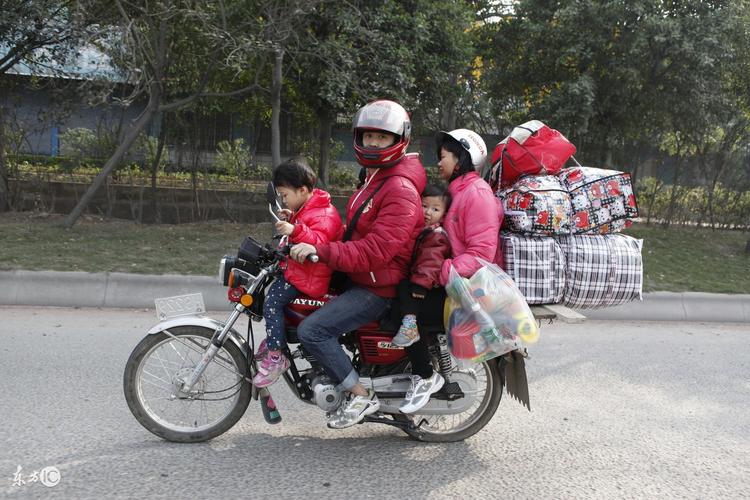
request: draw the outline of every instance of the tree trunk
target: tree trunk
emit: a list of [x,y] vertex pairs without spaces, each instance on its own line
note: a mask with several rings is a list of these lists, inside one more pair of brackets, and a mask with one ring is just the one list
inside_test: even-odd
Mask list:
[[726,164],[726,157],[724,151],[719,151],[715,160],[717,162],[714,166],[714,173],[708,193],[707,205],[711,227],[713,229],[715,229],[715,220],[714,199],[716,187]]
[[278,49],[275,54],[271,94],[272,115],[271,118],[271,139],[272,161],[274,167],[281,163],[280,142],[280,122],[281,100],[281,92],[283,83],[282,76],[282,69],[284,53],[283,49]]
[[678,157],[677,162],[675,166],[675,171],[673,176],[673,180],[670,198],[670,202],[666,217],[662,223],[662,227],[668,228],[672,222],[676,206],[677,193],[678,189],[678,184],[683,164],[683,159],[680,157]]
[[86,208],[92,199],[108,177],[120,163],[122,159],[136,140],[138,136],[147,126],[158,108],[160,99],[158,87],[152,89],[149,102],[146,108],[136,121],[131,125],[113,154],[107,161],[101,171],[94,180],[72,211],[67,215],[63,221],[63,226],[67,229],[72,227]]
[[327,110],[320,115],[320,124],[319,141],[320,151],[318,167],[318,179],[323,187],[328,188],[329,186],[329,161],[332,131],[333,117]]
[[647,214],[646,225],[650,226],[653,213],[653,208],[655,204],[655,201],[657,194],[661,187],[660,182],[657,177],[655,180],[654,187],[653,191],[649,193],[649,203],[647,211],[648,215]]
[[[456,99],[454,95],[451,95],[443,104],[441,112],[440,123],[442,130],[450,131],[456,129],[457,111]],[[450,78],[449,88],[454,89],[458,84],[458,74],[453,73]]]
[[6,147],[5,132],[5,125],[4,90],[0,88],[0,212],[4,212],[10,208],[10,197],[7,172],[5,151]]
[[157,224],[161,223],[161,214],[159,213],[157,189],[156,185],[158,170],[164,147],[166,138],[167,124],[166,113],[163,113],[161,119],[157,148],[151,167],[151,210],[153,218],[153,222]]
[[450,131],[456,129],[456,122],[457,118],[456,113],[456,106],[454,102],[450,102],[445,104],[442,110],[441,117],[441,124],[442,130]]

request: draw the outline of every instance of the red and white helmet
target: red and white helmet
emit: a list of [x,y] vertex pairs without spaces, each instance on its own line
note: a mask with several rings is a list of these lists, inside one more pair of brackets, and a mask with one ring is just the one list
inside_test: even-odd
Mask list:
[[[371,168],[391,167],[403,158],[410,141],[411,131],[411,124],[409,116],[405,109],[396,102],[388,100],[377,100],[369,103],[359,109],[355,115],[353,122],[354,148],[358,163],[364,167]],[[367,131],[384,131],[397,136],[394,144],[385,148],[366,148],[363,143],[363,134]]]

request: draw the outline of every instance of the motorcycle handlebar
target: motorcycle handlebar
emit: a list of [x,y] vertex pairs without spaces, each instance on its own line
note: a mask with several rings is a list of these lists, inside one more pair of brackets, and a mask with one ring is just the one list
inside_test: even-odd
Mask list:
[[[288,256],[290,252],[291,246],[287,244],[282,247],[277,251],[280,258]],[[311,254],[307,256],[306,260],[316,264],[320,260],[317,254]]]

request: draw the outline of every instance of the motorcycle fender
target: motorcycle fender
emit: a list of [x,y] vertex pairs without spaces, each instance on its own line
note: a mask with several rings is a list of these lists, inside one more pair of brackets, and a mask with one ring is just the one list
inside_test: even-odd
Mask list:
[[[205,328],[216,331],[221,331],[226,324],[212,318],[201,316],[184,316],[163,321],[153,326],[147,333],[150,335],[157,334],[168,329],[183,326],[195,326]],[[243,354],[247,357],[247,345],[242,339],[239,333],[235,329],[230,329],[227,338],[237,346]]]
[[530,405],[528,385],[524,356],[519,351],[512,351],[498,358],[498,365],[506,390],[507,394],[515,399],[521,404],[531,411]]

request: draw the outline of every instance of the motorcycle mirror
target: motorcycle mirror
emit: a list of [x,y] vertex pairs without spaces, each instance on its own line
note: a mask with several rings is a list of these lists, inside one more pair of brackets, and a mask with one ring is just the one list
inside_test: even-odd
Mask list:
[[281,210],[282,208],[279,202],[276,190],[273,182],[268,182],[267,187],[267,199],[269,210],[275,221],[279,221],[280,220],[277,215],[276,212]]
[[267,203],[272,206],[278,205],[278,198],[276,190],[273,182],[268,182],[267,187]]

